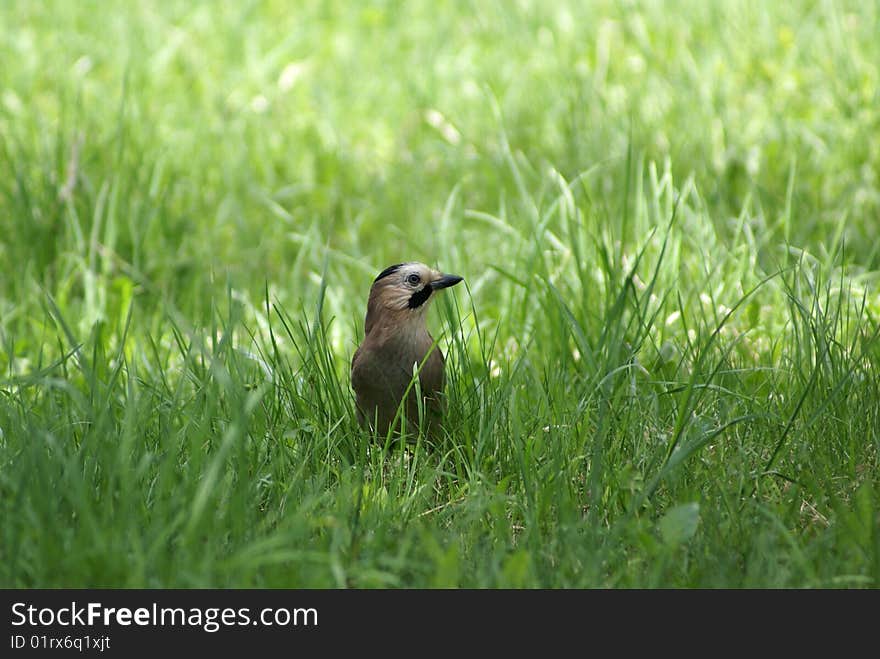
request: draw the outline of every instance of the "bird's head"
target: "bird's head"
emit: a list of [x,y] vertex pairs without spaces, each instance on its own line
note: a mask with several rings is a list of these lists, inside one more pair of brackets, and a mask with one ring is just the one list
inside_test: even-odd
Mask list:
[[379,315],[386,315],[400,322],[423,317],[434,292],[455,285],[464,279],[460,276],[441,273],[424,264],[416,262],[409,262],[390,266],[381,272],[373,282],[370,293],[365,331],[369,332]]

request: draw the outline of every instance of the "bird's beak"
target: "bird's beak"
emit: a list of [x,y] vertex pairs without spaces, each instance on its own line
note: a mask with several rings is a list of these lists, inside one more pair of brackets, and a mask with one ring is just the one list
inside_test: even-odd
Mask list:
[[433,290],[438,290],[450,287],[455,285],[463,280],[463,277],[455,275],[441,275],[438,279],[434,280],[430,285]]

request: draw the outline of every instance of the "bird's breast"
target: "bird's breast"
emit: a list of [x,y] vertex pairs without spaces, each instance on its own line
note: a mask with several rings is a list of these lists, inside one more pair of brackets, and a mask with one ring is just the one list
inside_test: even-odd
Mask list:
[[425,328],[408,331],[386,331],[374,332],[367,336],[363,345],[369,355],[369,359],[382,373],[394,389],[407,386],[415,370],[419,370],[422,387],[433,390],[442,387],[443,354]]

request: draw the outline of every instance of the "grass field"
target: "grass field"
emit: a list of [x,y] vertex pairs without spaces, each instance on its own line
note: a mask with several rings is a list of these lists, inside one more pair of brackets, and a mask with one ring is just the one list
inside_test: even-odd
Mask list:
[[[36,2],[0,2],[0,586],[17,587],[880,587],[880,7],[874,2],[494,2]],[[467,278],[435,303],[428,322],[448,356],[448,435],[438,447],[373,447],[355,422],[347,368],[360,338],[369,284],[382,267],[417,259]]]

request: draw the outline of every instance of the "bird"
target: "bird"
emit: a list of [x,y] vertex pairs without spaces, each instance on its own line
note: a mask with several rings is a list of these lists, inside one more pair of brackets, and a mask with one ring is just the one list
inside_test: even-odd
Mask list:
[[360,425],[373,432],[378,439],[386,438],[393,425],[395,434],[401,431],[400,417],[405,417],[409,435],[420,427],[419,401],[413,374],[418,373],[418,385],[422,398],[423,435],[433,441],[439,438],[444,404],[442,398],[445,381],[445,360],[442,352],[426,327],[426,313],[435,293],[464,281],[462,276],[441,273],[422,263],[412,261],[389,266],[380,272],[373,282],[369,294],[364,326],[364,339],[353,355],[351,366],[351,384],[355,393],[357,418]]

